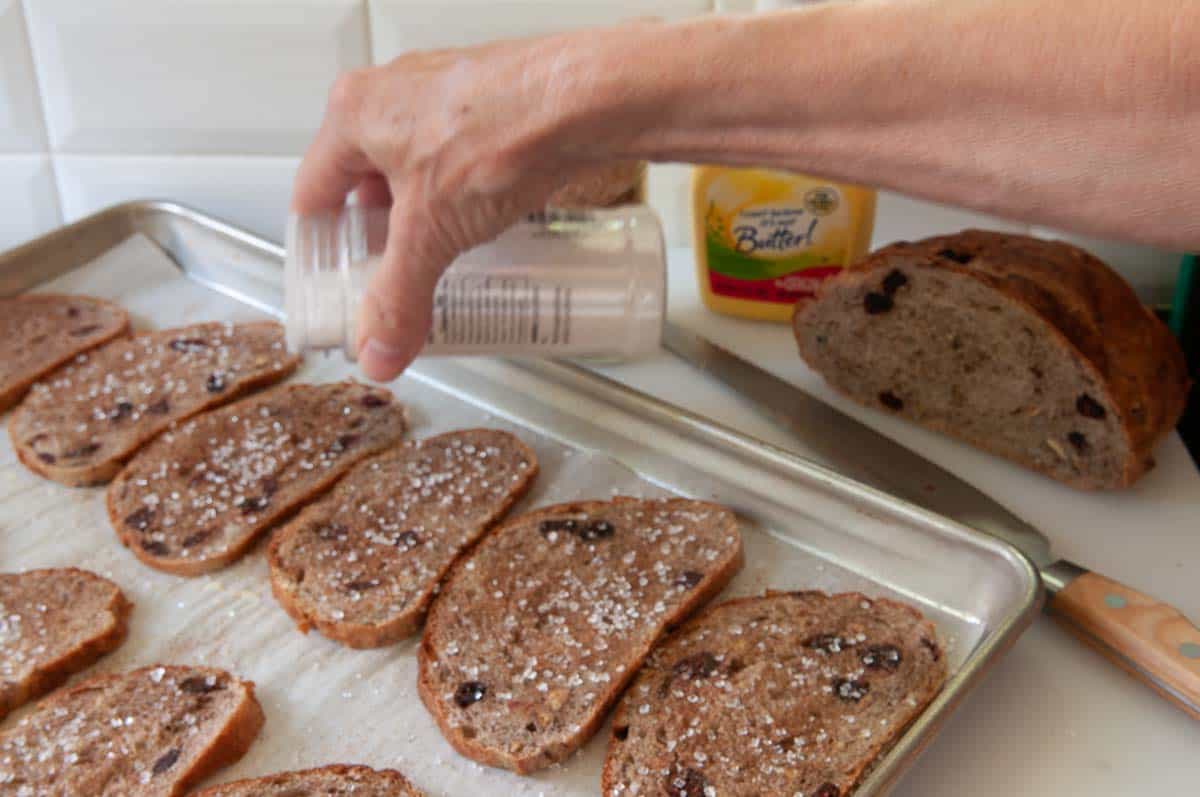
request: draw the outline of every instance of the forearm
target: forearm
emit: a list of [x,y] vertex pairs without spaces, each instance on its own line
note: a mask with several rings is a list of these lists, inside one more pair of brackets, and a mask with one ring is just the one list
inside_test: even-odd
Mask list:
[[610,155],[660,160],[774,166],[888,188],[1016,218],[1183,249],[1200,248],[1200,19],[1189,0],[893,0],[829,6],[755,17],[707,19],[680,25],[642,27],[629,32],[623,43],[601,36],[588,56],[594,71],[579,70],[590,107],[575,120],[599,126]]

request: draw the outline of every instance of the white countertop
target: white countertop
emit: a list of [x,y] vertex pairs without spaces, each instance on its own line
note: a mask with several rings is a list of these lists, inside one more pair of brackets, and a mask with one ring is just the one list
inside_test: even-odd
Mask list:
[[[894,793],[898,797],[1012,797],[1016,795],[1186,795],[1200,792],[1200,725],[1122,672],[1045,617],[1041,616],[960,708]],[[709,313],[699,302],[690,250],[670,252],[670,317],[843,409],[976,485],[1040,528],[1050,538],[1056,554],[1171,603],[1196,622],[1200,616],[1200,476],[1176,434],[1156,451],[1157,467],[1132,489],[1111,495],[1078,492],[952,441],[836,398],[799,360],[788,326],[736,320]],[[756,414],[747,403],[710,377],[665,353],[649,360],[601,369],[606,375],[769,442],[804,453],[802,441]]]

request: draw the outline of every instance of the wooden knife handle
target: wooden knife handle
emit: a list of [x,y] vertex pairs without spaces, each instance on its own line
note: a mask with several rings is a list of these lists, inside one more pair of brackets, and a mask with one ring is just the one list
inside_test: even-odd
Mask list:
[[1131,674],[1143,681],[1195,718],[1200,720],[1200,630],[1175,608],[1093,572],[1086,572],[1070,582],[1051,599],[1049,610],[1071,630]]

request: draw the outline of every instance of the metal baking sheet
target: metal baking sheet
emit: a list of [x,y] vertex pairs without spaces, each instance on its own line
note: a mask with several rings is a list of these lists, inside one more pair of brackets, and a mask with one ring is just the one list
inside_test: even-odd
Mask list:
[[[747,565],[726,593],[733,596],[777,589],[857,590],[912,602],[934,620],[947,644],[951,677],[945,689],[865,779],[857,795],[885,794],[960,699],[1032,620],[1042,595],[1036,574],[1019,552],[1000,542],[845,479],[826,469],[602,378],[578,366],[553,362],[426,359],[391,386],[410,409],[415,437],[466,426],[485,425],[510,429],[535,447],[543,472],[522,508],[577,498],[679,494],[719,501],[737,511],[746,541]],[[115,579],[136,603],[128,642],[93,671],[115,671],[162,661],[221,666],[255,681],[268,721],[247,757],[213,781],[341,761],[400,768],[433,797],[461,795],[595,795],[607,737],[605,729],[565,764],[529,778],[483,767],[457,755],[442,738],[415,695],[415,641],[372,652],[346,649],[315,634],[301,635],[271,597],[261,547],[226,571],[190,580],[147,569],[119,544],[105,517],[102,489],[69,489],[38,478],[19,466],[6,435],[0,444],[0,567],[7,571],[50,566],[83,566]],[[281,250],[276,245],[171,202],[140,202],[116,206],[0,256],[0,296],[31,289],[82,292],[115,299],[131,311],[136,328],[158,328],[212,319],[250,320],[279,314]],[[325,381],[355,376],[341,357],[311,357],[294,380]]]

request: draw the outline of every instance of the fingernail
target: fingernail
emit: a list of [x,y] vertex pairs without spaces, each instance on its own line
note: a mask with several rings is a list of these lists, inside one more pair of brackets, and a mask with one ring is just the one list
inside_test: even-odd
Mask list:
[[371,379],[378,381],[389,381],[402,373],[409,363],[409,357],[406,352],[377,339],[371,337],[361,348],[359,354],[359,364],[366,375]]

